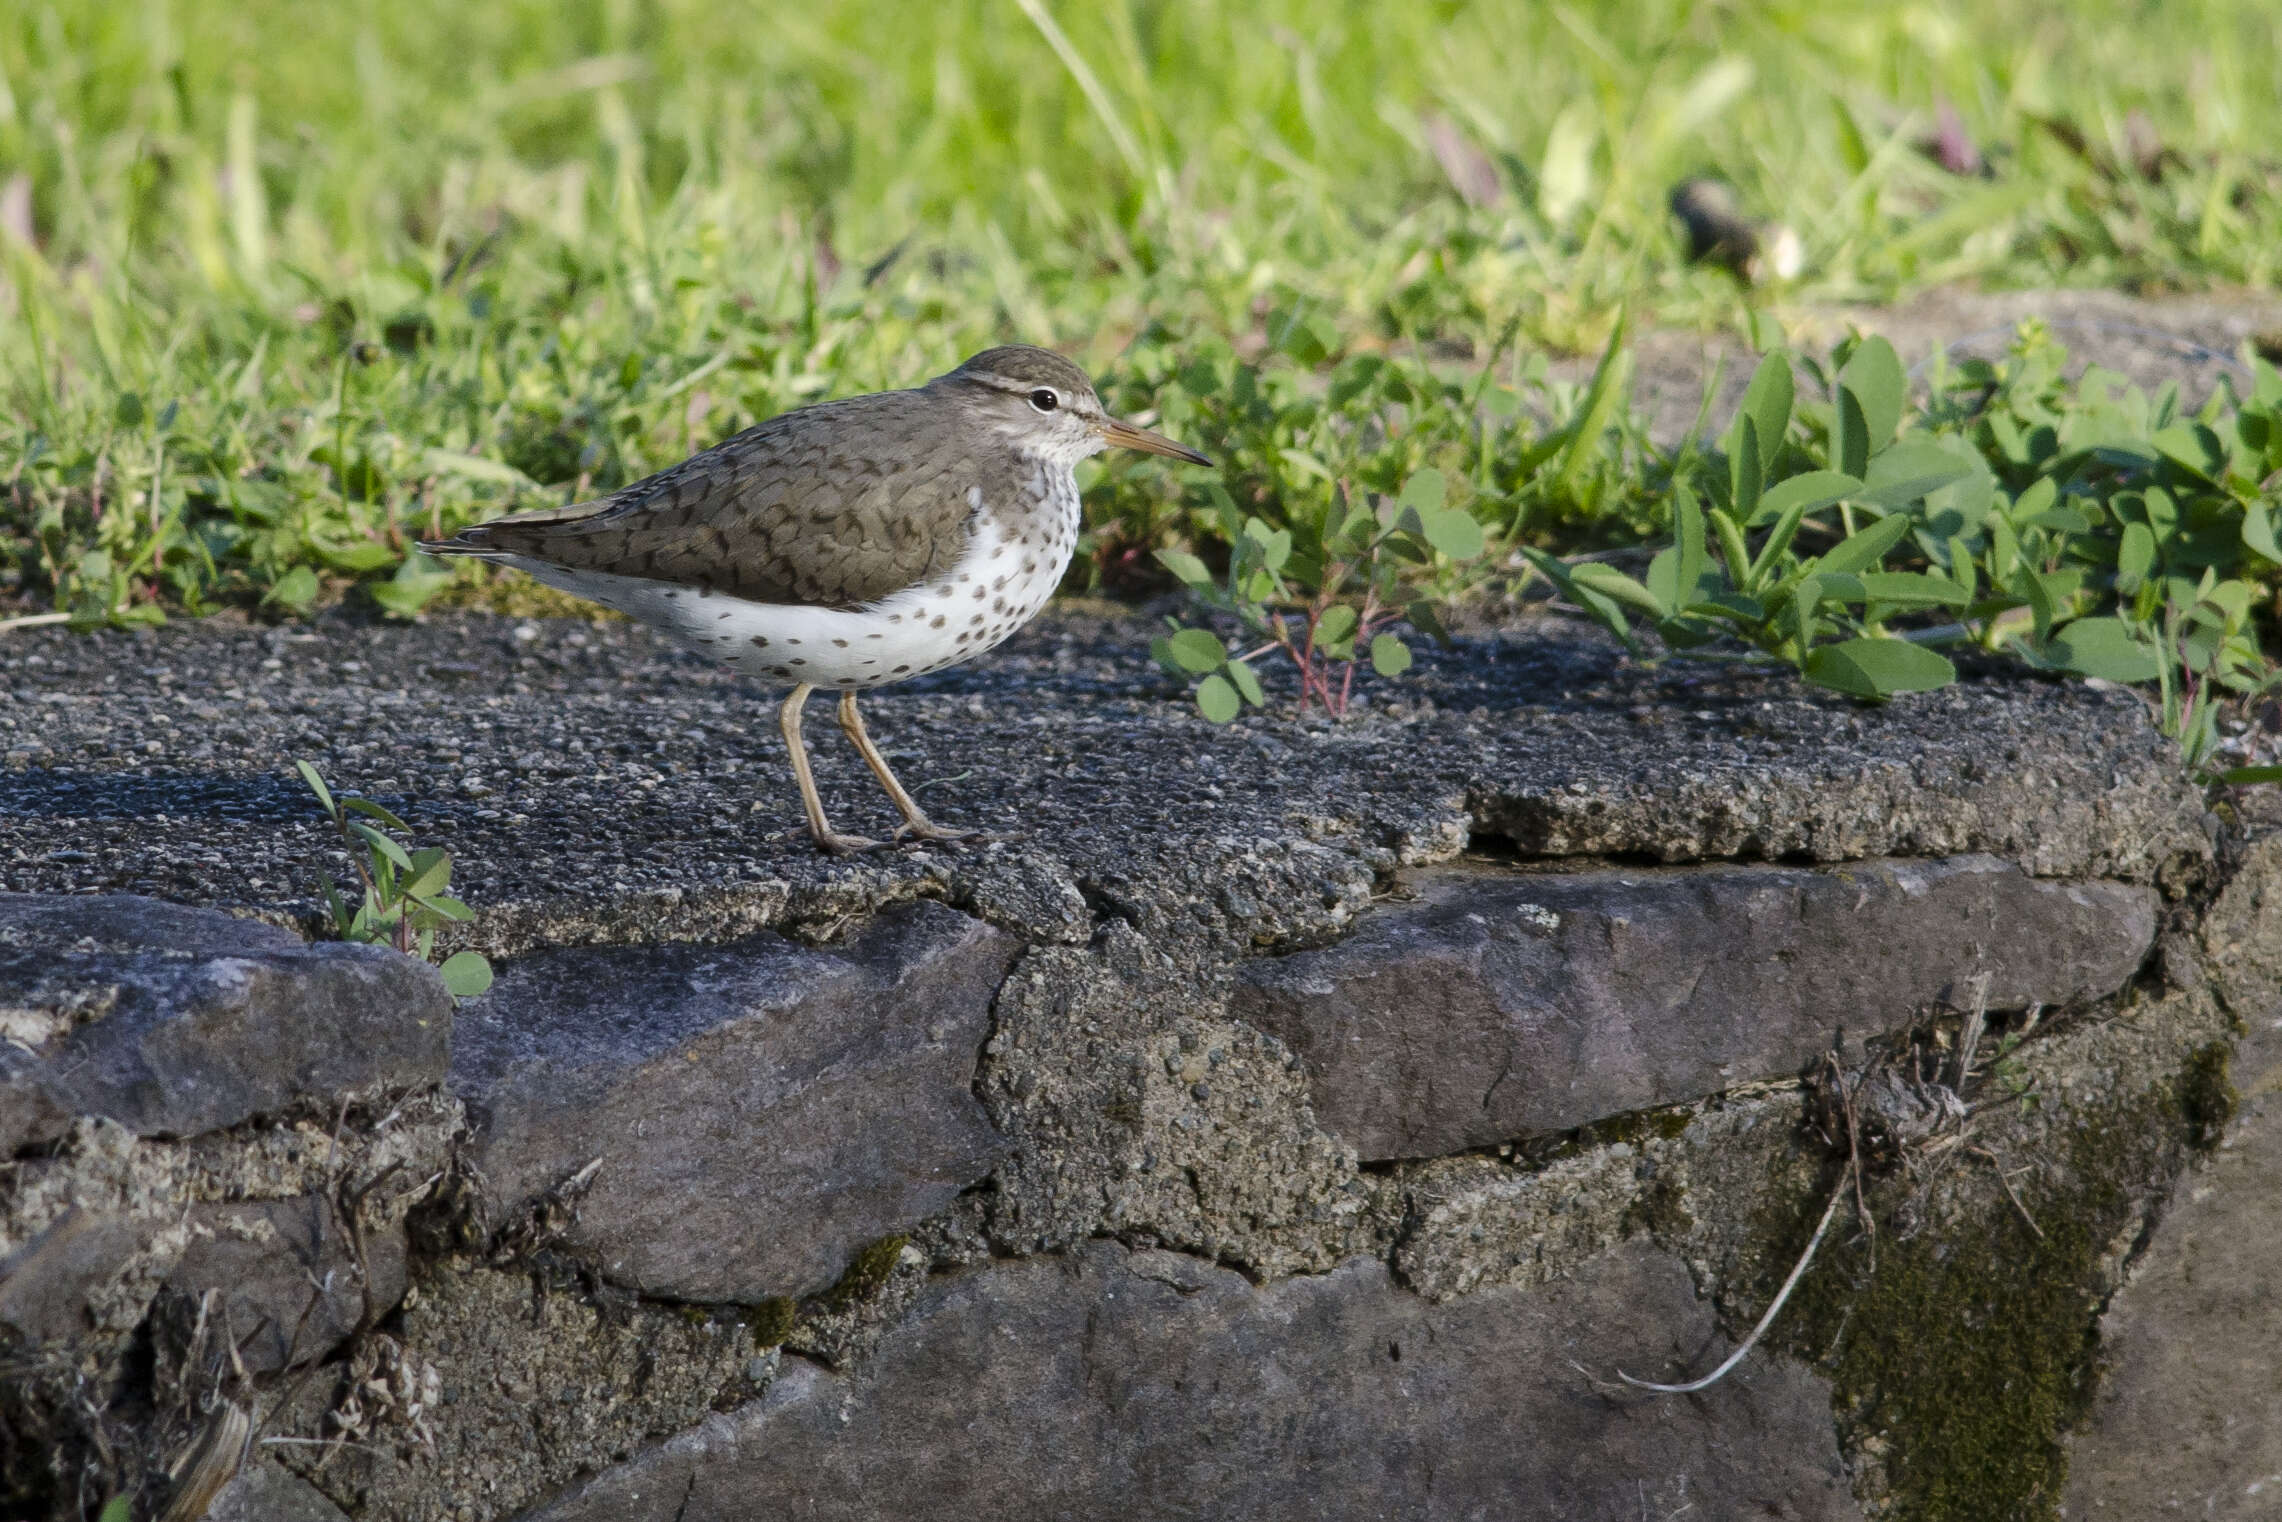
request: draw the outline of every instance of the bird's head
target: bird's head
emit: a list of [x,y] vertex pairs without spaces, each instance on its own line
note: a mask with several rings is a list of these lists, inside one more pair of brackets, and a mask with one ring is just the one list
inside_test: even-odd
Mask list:
[[1078,366],[1050,350],[1013,344],[984,351],[928,384],[930,390],[946,390],[977,415],[978,424],[1003,436],[1018,449],[1064,468],[1111,447],[1124,447],[1209,466],[1209,458],[1162,435],[1109,415],[1089,379]]

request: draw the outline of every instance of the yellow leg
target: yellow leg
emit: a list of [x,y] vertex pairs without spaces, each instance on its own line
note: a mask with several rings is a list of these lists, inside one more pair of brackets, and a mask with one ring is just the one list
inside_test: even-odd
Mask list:
[[802,734],[802,715],[805,702],[813,688],[807,684],[799,684],[787,697],[780,711],[780,726],[787,746],[789,758],[798,784],[812,837],[820,848],[828,852],[840,854],[872,847],[878,843],[865,838],[838,834],[830,826],[814,781]]
[[869,737],[858,709],[856,692],[843,691],[839,707],[839,717],[843,729],[907,822],[896,831],[896,838],[948,842],[978,839],[982,832],[941,827],[932,822],[901,785]]

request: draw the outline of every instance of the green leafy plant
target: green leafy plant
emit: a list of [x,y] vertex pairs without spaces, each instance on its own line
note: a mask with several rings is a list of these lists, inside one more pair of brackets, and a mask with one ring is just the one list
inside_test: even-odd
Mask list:
[[1412,661],[1401,626],[1441,639],[1438,602],[1484,580],[1486,543],[1582,520],[1650,521],[1653,486],[1643,432],[1624,405],[1629,364],[1620,320],[1589,383],[1552,382],[1541,357],[1507,366],[1519,327],[1508,322],[1484,363],[1455,377],[1414,357],[1337,350],[1340,331],[1296,298],[1268,313],[1269,353],[1246,361],[1218,342],[1139,346],[1117,380],[1121,404],[1154,406],[1168,428],[1203,441],[1223,464],[1220,477],[1169,500],[1154,475],[1111,476],[1108,528],[1092,538],[1098,577],[1142,559],[1171,572],[1199,607],[1239,626],[1236,650],[1213,631],[1176,620],[1154,651],[1164,667],[1193,681],[1200,710],[1218,723],[1267,701],[1254,663],[1267,655],[1289,663],[1298,680],[1298,708],[1343,716],[1352,700],[1356,667],[1366,658],[1381,677],[1399,675]]
[[[1841,357],[1829,404],[1804,410],[1821,439],[1789,437],[1797,402],[1790,354],[1779,350],[1764,357],[1724,439],[1725,473],[1704,472],[1708,506],[1686,478],[1673,486],[1674,543],[1656,556],[1642,581],[1602,562],[1570,563],[1526,547],[1523,556],[1567,597],[1638,649],[1627,611],[1648,616],[1667,647],[1692,652],[1728,636],[1796,667],[1808,681],[1866,698],[1937,687],[1955,679],[1955,667],[1936,650],[1888,626],[1899,616],[1929,608],[1955,609],[1970,601],[1970,592],[1941,573],[1886,569],[1888,557],[1912,531],[1908,509],[1974,472],[1966,453],[1933,440],[1895,438],[1904,394],[1904,373],[1889,343],[1872,338]],[[1801,552],[1802,529],[1830,546],[1816,554]]]
[[[1976,361],[1936,374],[1924,413],[1903,428],[1906,379],[1891,346],[1879,338],[1842,343],[1828,368],[1778,350],[1764,357],[1716,457],[1672,489],[1673,540],[1638,579],[1604,563],[1566,561],[1528,547],[1520,553],[1567,598],[1639,650],[1633,619],[1645,619],[1671,652],[1720,655],[1734,651],[1785,661],[1814,683],[1871,700],[1945,685],[1957,675],[1944,647],[2009,651],[2035,667],[2125,683],[2155,683],[2162,725],[2199,769],[2215,751],[2217,703],[2269,695],[2279,679],[2254,625],[2277,561],[2272,502],[2282,475],[2282,374],[2253,357],[2254,392],[2244,399],[2222,389],[2191,419],[2180,414],[2175,386],[2150,396],[2095,370],[2069,388],[2060,380],[2066,352],[2032,326],[2003,363]],[[1821,387],[1829,400],[1799,402],[1793,365]]]
[[[701,5],[613,8],[469,7],[415,0],[377,29],[354,9],[262,0],[179,10],[183,26],[128,24],[116,3],[57,0],[0,17],[0,148],[10,185],[0,258],[0,584],[16,603],[122,624],[228,606],[294,617],[346,592],[400,616],[488,574],[408,561],[416,537],[624,483],[793,403],[915,381],[1013,330],[1062,336],[1250,441],[1327,461],[1310,436],[1408,388],[1359,446],[1386,467],[1351,479],[1382,494],[1428,463],[1504,510],[1477,514],[1508,538],[1570,553],[1632,539],[1665,517],[1661,462],[1638,447],[1619,366],[1585,382],[1488,362],[1517,318],[1526,351],[1599,347],[1621,303],[1647,298],[1674,331],[1734,317],[1737,288],[1717,266],[1686,263],[1663,194],[1680,177],[1720,164],[1755,214],[1806,230],[1803,298],[1854,298],[1949,283],[2271,287],[2282,237],[2282,100],[2264,69],[2282,24],[2269,0],[2086,1],[2057,29],[2040,0],[1957,7],[1818,7],[1675,30],[1664,5],[1613,0],[1588,8],[1363,6],[1341,27],[1308,26],[1305,7],[1193,0],[1093,29],[910,0],[759,10],[727,30]],[[1148,468],[1117,468],[1091,498],[1103,566],[1153,569],[1152,550],[1180,540]],[[1918,141],[1945,99],[1970,168]],[[2064,120],[2037,89],[1990,89],[1992,58],[2006,78],[2068,79]],[[1242,467],[1275,484],[1287,467],[1263,452]],[[1279,527],[1274,504],[1234,490],[1246,510]],[[753,100],[792,103],[760,123]]]
[[[323,886],[333,931],[345,941],[385,945],[432,962],[436,933],[442,925],[472,919],[469,907],[447,893],[452,868],[448,852],[435,847],[408,851],[386,832],[409,833],[409,827],[393,813],[367,798],[334,795],[311,762],[300,760],[296,768],[339,833],[362,886],[353,909],[329,874]],[[474,951],[462,951],[445,958],[439,968],[448,990],[457,998],[474,997],[489,988],[493,975],[487,959]]]
[[[1255,359],[1239,358],[1227,343],[1206,333],[1177,340],[1159,333],[1130,349],[1106,383],[1113,407],[1155,414],[1167,429],[1206,448],[1221,465],[1216,480],[1168,493],[1161,469],[1139,460],[1112,471],[1089,499],[1099,526],[1087,538],[1096,584],[1116,588],[1137,565],[1148,572],[1155,548],[1230,546],[1247,516],[1305,539],[1324,510],[1324,495],[1343,482],[1351,492],[1399,498],[1420,471],[1435,470],[1444,482],[1444,505],[1471,515],[1501,539],[1618,542],[1636,539],[1658,527],[1667,464],[1648,442],[1645,424],[1628,405],[1632,362],[1621,317],[1608,332],[1599,364],[1583,382],[1556,379],[1542,353],[1520,354],[1517,323],[1506,323],[1482,360],[1457,368],[1432,364],[1416,354],[1325,351],[1333,330],[1304,320],[1303,302],[1272,310],[1267,329],[1280,345]],[[1242,508],[1231,522],[1227,502]]]
[[2246,355],[2249,394],[2225,384],[2192,416],[2183,412],[2175,384],[2149,394],[2095,368],[2070,385],[2062,378],[2065,350],[2032,324],[2004,364],[1970,363],[1936,380],[1928,420],[1975,442],[1990,468],[1993,487],[1977,522],[1978,496],[1962,497],[1933,529],[1957,541],[1948,554],[1972,557],[1982,580],[1976,636],[1986,647],[2011,649],[2038,667],[2121,682],[2156,684],[2163,725],[2198,769],[2216,752],[2219,707],[2264,699],[2278,688],[2277,667],[2261,644],[2259,626],[2282,555],[2273,524],[2282,474],[2282,374],[2257,354]]
[[1416,585],[1422,574],[1475,561],[1486,548],[1482,526],[1469,512],[1445,506],[1446,483],[1439,469],[1416,472],[1395,498],[1368,494],[1360,503],[1344,480],[1309,504],[1285,503],[1286,528],[1241,512],[1223,489],[1216,494],[1230,552],[1226,573],[1217,579],[1201,559],[1183,550],[1159,550],[1156,556],[1202,606],[1234,617],[1254,644],[1233,653],[1213,631],[1168,618],[1171,633],[1152,642],[1152,652],[1168,672],[1198,679],[1193,695],[1201,713],[1216,724],[1233,720],[1245,705],[1265,707],[1266,695],[1251,662],[1277,653],[1289,661],[1299,681],[1298,710],[1305,715],[1312,701],[1335,719],[1348,713],[1357,661],[1366,657],[1379,676],[1395,677],[1412,665],[1412,651],[1392,628],[1399,623],[1444,638],[1431,601]]

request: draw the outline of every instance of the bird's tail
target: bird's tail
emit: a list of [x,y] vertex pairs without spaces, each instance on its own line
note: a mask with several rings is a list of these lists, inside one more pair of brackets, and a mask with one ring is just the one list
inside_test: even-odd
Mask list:
[[[573,526],[589,521],[609,509],[612,500],[604,498],[557,508],[536,510],[499,517],[467,529],[446,540],[418,541],[418,549],[428,554],[442,557],[457,556],[491,560],[532,552],[532,541],[554,528]],[[502,536],[494,531],[509,531]]]

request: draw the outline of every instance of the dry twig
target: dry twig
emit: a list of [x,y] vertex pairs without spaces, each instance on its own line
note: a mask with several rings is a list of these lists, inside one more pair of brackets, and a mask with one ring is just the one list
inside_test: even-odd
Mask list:
[[1661,1384],[1638,1379],[1618,1369],[1618,1378],[1630,1386],[1658,1393],[1673,1394],[1693,1393],[1709,1387],[1724,1377],[1744,1359],[1772,1324],[1812,1261],[1847,1191],[1849,1179],[1843,1176],[1833,1188],[1820,1221],[1809,1242],[1768,1308],[1743,1342],[1714,1370],[1700,1379],[1684,1384]]
[[1995,1153],[1985,1148],[1975,1146],[1967,1148],[1970,1153],[1989,1162],[2011,1202],[2031,1231],[2040,1241],[2045,1236],[2012,1184],[2005,1168]]

